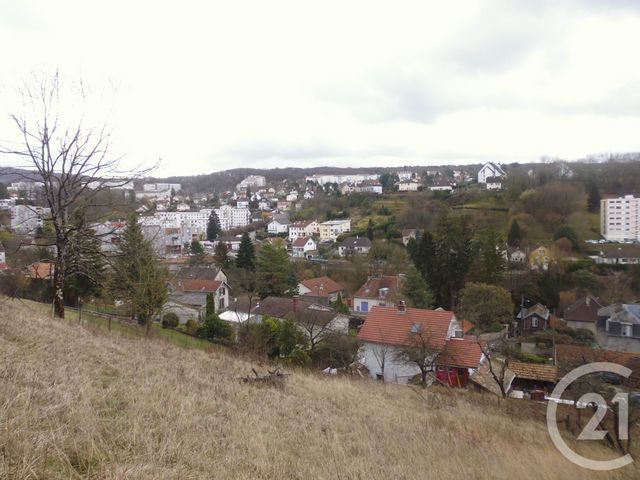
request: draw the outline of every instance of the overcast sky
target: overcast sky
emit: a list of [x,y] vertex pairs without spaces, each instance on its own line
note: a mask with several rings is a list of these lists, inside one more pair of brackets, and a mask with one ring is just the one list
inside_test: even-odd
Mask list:
[[0,44],[3,48],[0,87],[0,142],[14,137],[7,117],[16,104],[15,87],[28,72],[60,70],[63,75],[95,86],[96,96],[109,107],[105,116],[113,130],[113,152],[124,155],[128,164],[148,163],[163,158],[158,175],[207,173],[234,167],[431,165],[449,163],[534,161],[545,155],[574,159],[592,153],[640,151],[640,0],[532,1],[314,1],[178,1],[0,0]]

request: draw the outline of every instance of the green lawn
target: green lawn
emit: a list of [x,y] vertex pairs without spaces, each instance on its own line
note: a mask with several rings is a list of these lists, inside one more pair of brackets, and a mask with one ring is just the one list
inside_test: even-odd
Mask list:
[[[116,332],[128,337],[145,337],[145,332],[144,328],[138,325],[122,322],[112,318],[110,323],[108,318],[102,317],[83,310],[82,315],[82,324],[90,328],[96,328],[108,332],[110,327],[112,332]],[[152,337],[163,339],[173,344],[186,348],[209,349],[214,347],[214,344],[208,341],[190,336],[175,330],[167,329],[162,328],[159,324],[155,323],[152,329]],[[43,314],[52,315],[52,309],[51,305],[23,299],[21,301],[29,308],[37,311]],[[79,312],[68,307],[65,312],[65,321],[72,324],[78,324],[79,320]]]

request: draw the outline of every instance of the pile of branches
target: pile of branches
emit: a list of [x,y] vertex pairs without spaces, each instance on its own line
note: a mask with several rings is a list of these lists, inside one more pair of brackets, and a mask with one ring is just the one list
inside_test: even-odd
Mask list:
[[255,368],[251,368],[254,376],[241,377],[241,383],[249,384],[270,386],[278,388],[283,388],[286,375],[279,367],[274,370],[268,370],[266,374],[260,374]]

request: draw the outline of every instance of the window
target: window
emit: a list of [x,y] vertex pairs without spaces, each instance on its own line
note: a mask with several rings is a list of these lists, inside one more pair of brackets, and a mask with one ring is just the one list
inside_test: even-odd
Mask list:
[[538,322],[538,318],[534,317],[533,317],[531,321],[531,324],[532,328],[537,328],[539,324]]

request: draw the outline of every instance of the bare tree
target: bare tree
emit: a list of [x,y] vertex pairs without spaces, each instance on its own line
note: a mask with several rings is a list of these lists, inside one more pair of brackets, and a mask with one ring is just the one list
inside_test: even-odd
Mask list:
[[491,376],[497,385],[503,398],[507,398],[509,386],[509,364],[514,357],[515,351],[515,347],[507,339],[503,338],[488,345],[478,341],[478,344],[487,361],[489,372]]
[[443,347],[438,346],[432,331],[428,328],[425,330],[422,324],[417,323],[412,326],[410,337],[410,343],[399,350],[395,353],[395,359],[409,365],[416,365],[420,371],[422,387],[426,387],[427,375],[433,370],[436,359],[441,352]]
[[315,308],[311,306],[302,311],[294,312],[293,318],[301,329],[305,332],[309,340],[310,351],[314,351],[327,335],[334,331],[334,322],[337,315],[335,311]]
[[[56,316],[63,318],[65,313],[63,291],[65,285],[67,252],[71,236],[77,228],[70,220],[73,211],[82,203],[90,205],[103,192],[129,184],[133,179],[149,173],[151,169],[118,170],[119,159],[109,154],[110,134],[105,126],[97,128],[85,126],[83,113],[71,112],[67,105],[67,111],[59,77],[56,73],[49,78],[34,78],[32,82],[25,84],[21,90],[24,111],[20,114],[12,114],[11,118],[20,135],[20,141],[14,146],[0,148],[0,153],[9,154],[19,158],[25,163],[15,166],[21,169],[19,174],[24,180],[41,186],[46,205],[51,209],[50,220],[55,232],[56,259],[53,283],[54,289],[54,309]],[[75,94],[85,99],[82,83]],[[78,119],[71,119],[70,115],[78,115]]]

